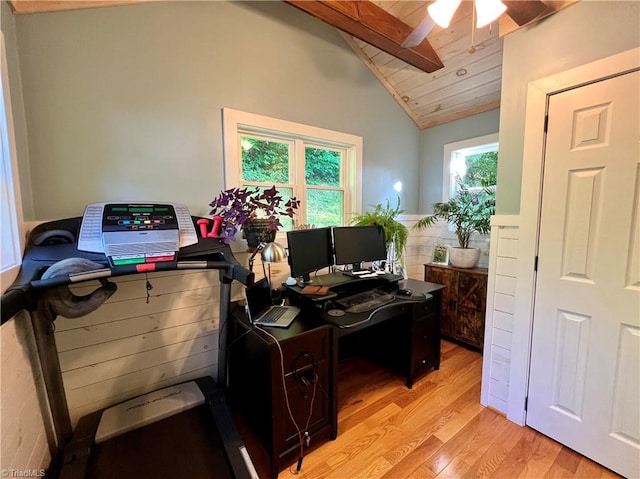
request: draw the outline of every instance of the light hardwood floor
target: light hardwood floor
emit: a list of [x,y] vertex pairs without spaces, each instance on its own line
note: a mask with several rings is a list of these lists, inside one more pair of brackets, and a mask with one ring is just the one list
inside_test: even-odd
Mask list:
[[[416,382],[411,390],[407,389],[401,376],[357,357],[349,358],[340,363],[339,383],[338,438],[313,447],[306,453],[300,473],[294,475],[295,462],[280,472],[279,479],[330,479],[381,478],[414,479],[495,478],[516,479],[571,478],[578,479],[615,478],[619,476],[530,428],[516,425],[497,412],[479,405],[482,355],[443,340],[440,370],[427,373]],[[261,478],[269,478],[267,457],[240,419],[240,429]]]

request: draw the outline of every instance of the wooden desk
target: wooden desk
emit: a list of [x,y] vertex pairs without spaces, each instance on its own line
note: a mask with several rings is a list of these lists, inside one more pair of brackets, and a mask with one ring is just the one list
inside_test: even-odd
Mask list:
[[[400,372],[406,379],[407,387],[411,388],[416,377],[432,368],[439,369],[440,359],[440,297],[441,285],[413,280],[399,282],[399,287],[428,295],[425,301],[413,301],[401,298],[377,311],[368,321],[359,321],[354,327],[342,328],[329,322],[321,303],[303,304],[303,311],[288,329],[268,328],[268,332],[276,338],[283,353],[286,394],[294,419],[303,432],[307,422],[312,445],[337,436],[337,372],[340,344],[348,338],[358,336],[359,352],[368,355],[382,364]],[[290,418],[282,386],[282,371],[278,346],[267,334],[248,325],[243,308],[238,307],[232,311],[229,336],[229,396],[239,408],[270,456],[272,477],[277,477],[284,459],[291,461],[300,450],[297,430]],[[334,275],[326,280],[342,281]],[[312,399],[314,407],[309,417]]]

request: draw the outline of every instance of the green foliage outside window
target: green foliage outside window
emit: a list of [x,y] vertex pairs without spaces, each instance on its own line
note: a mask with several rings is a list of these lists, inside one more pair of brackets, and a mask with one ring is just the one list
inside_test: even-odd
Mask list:
[[484,185],[497,185],[497,173],[498,151],[489,152],[466,156],[465,161],[467,169],[466,173],[462,179],[462,183],[465,187],[470,188],[482,187]]
[[340,179],[341,157],[340,153],[336,151],[318,148],[305,147],[305,178],[308,185],[340,186]]
[[[344,193],[342,189],[342,155],[340,151],[325,148],[306,146],[305,152],[306,216],[306,223],[315,225],[319,227],[340,225],[344,224]],[[260,139],[249,136],[243,136],[240,141],[242,154],[242,181],[284,185],[291,183],[290,166],[290,143]],[[291,219],[285,217],[282,221],[284,229],[292,229]],[[293,194],[293,189],[279,186],[279,190],[284,194]]]
[[342,191],[330,190],[307,189],[307,223],[320,227],[342,225],[344,224],[343,209],[344,200]]
[[273,184],[289,183],[289,144],[246,137],[241,138],[242,160],[242,178],[245,181],[262,182]]
[[[339,151],[310,147],[305,147],[305,180],[307,185],[335,187],[339,187],[341,183],[341,155]],[[316,189],[307,187],[307,222],[318,227],[340,225],[344,223],[343,211],[344,199],[342,190],[334,190]]]

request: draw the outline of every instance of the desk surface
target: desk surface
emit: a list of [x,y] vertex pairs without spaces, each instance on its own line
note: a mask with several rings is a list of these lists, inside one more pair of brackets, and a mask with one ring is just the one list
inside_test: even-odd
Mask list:
[[[302,307],[307,313],[315,309],[316,314],[300,314],[288,328],[268,328],[269,332],[280,341],[293,337],[316,328],[328,325],[336,327],[339,336],[352,333],[387,319],[381,310],[372,321],[367,319],[373,311],[356,314],[347,313],[341,317],[330,317],[324,312],[323,303],[335,295],[322,298],[304,298],[310,300]],[[364,290],[368,284],[372,288],[380,286],[380,280],[374,278],[368,279],[355,279],[338,272],[326,275],[314,277],[314,284],[330,286],[330,287],[352,285],[360,285]],[[419,293],[426,295],[425,301],[430,296],[444,289],[444,285],[413,279],[407,279],[397,282],[399,288],[411,290],[414,294]],[[393,303],[389,305],[409,305],[420,301],[411,300],[400,297]],[[288,286],[287,289],[295,293],[300,294],[302,288],[295,286]],[[239,317],[245,318],[242,310],[235,312]],[[393,310],[388,312],[393,315]]]
[[[444,286],[440,284],[411,279],[402,280],[396,283],[398,288],[411,290],[413,294],[413,299],[409,297],[399,296],[392,302],[377,309],[362,313],[346,313],[342,316],[333,317],[326,313],[331,307],[331,300],[337,296],[336,291],[345,295],[375,288],[396,288],[395,283],[387,282],[379,278],[362,279],[350,277],[338,272],[314,278],[314,284],[329,286],[333,293],[323,297],[303,297],[299,286],[291,286],[287,288],[292,295],[300,297],[302,302],[301,306],[307,311],[315,310],[314,320],[319,320],[319,324],[329,324],[337,327],[339,336],[346,335],[385,320],[390,316],[397,315],[398,309],[429,300],[433,294],[439,292]],[[295,323],[299,321],[299,316],[290,328],[294,327]],[[422,299],[414,298],[421,295]],[[353,292],[348,290],[354,288]]]
[[412,297],[397,296],[394,301],[375,310],[362,313],[347,313],[343,316],[333,317],[326,313],[320,315],[322,319],[338,328],[338,336],[343,336],[371,326],[408,311],[411,306],[416,303],[421,303],[431,300],[434,293],[442,289],[443,285],[410,279],[399,281],[397,286],[401,289],[407,289],[412,291]]

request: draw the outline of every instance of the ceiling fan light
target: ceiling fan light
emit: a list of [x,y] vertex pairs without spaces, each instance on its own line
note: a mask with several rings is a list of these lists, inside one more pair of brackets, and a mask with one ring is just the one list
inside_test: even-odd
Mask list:
[[437,0],[429,6],[427,11],[436,24],[443,28],[448,27],[454,14],[461,2],[461,0]]
[[475,4],[477,19],[476,27],[480,28],[485,26],[492,22],[505,12],[507,7],[503,4],[501,0],[475,0]]

